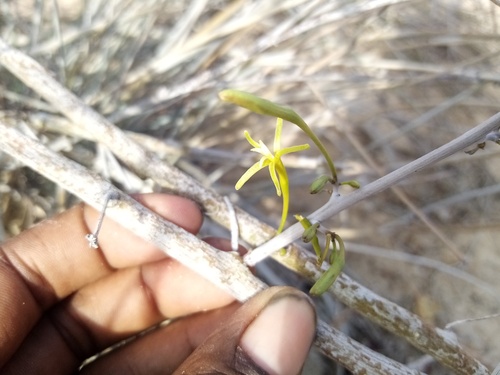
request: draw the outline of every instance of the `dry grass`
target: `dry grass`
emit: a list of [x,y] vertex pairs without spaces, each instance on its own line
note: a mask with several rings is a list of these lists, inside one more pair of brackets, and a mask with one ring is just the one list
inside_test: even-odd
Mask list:
[[[267,143],[273,138],[273,121],[219,103],[216,92],[228,86],[243,89],[294,107],[325,142],[345,178],[355,178],[365,184],[451,140],[498,111],[500,50],[497,34],[499,9],[489,2],[413,1],[197,1],[60,1],[58,11],[26,0],[0,2],[0,36],[12,45],[27,52],[55,74],[60,82],[123,130],[141,134],[141,144],[157,152],[207,186],[232,197],[237,205],[272,225],[279,223],[280,203],[267,176],[251,180],[236,196],[232,185],[251,162],[242,132],[245,127]],[[497,313],[499,308],[500,224],[498,194],[500,189],[499,149],[492,143],[472,156],[462,152],[400,183],[398,191],[386,191],[323,223],[337,230],[348,242],[347,273],[379,294],[422,316],[428,322],[441,328],[455,320]],[[0,71],[0,118],[26,132],[32,132],[48,146],[93,169],[129,192],[157,190],[152,181],[143,181],[119,164],[109,151],[87,140],[93,137],[72,126],[4,69]],[[74,203],[74,199],[53,184],[0,153],[0,237],[8,237]],[[429,374],[444,374],[448,371],[345,307],[326,297],[324,318],[365,345],[405,364],[414,364]],[[500,317],[453,327],[461,343],[491,368],[500,360]],[[323,168],[313,149],[303,157],[291,160],[292,212],[306,214],[323,205],[328,197],[308,197],[307,186]],[[304,143],[302,135],[291,126],[285,127],[284,144]],[[317,374],[332,363],[311,361]],[[204,231],[212,233],[218,229],[208,223]],[[418,218],[419,210],[428,218],[427,224]]]

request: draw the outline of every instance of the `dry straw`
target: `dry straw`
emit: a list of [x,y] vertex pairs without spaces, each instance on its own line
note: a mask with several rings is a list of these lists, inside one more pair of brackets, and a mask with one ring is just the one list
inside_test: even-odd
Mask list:
[[[105,213],[161,248],[173,241],[189,251],[168,254],[201,273],[242,301],[267,286],[250,274],[240,258],[220,252],[155,215],[128,197],[127,193],[163,189],[191,197],[202,205],[212,227],[239,228],[239,238],[256,251],[245,259],[250,265],[289,243],[287,255],[272,254],[273,258],[311,283],[321,275],[314,256],[293,242],[303,231],[297,223],[273,239],[276,230],[261,220],[277,210],[266,197],[273,187],[253,178],[236,197],[233,187],[242,170],[256,161],[243,154],[243,127],[264,140],[273,124],[218,104],[217,91],[233,86],[293,107],[307,121],[334,157],[341,177],[361,179],[362,190],[330,200],[318,209],[321,200],[293,199],[291,213],[301,213],[342,234],[355,233],[346,243],[348,275],[342,274],[318,305],[320,316],[355,333],[360,314],[384,329],[378,342],[382,356],[321,321],[317,343],[319,350],[355,374],[406,374],[427,371],[426,364],[440,362],[439,373],[484,374],[498,361],[495,345],[482,334],[470,329],[471,324],[494,336],[497,328],[483,320],[455,326],[455,333],[432,326],[496,313],[498,306],[496,255],[498,167],[492,158],[500,153],[494,143],[471,156],[460,151],[478,142],[499,125],[498,110],[498,37],[494,3],[470,1],[457,2],[288,0],[184,1],[171,0],[89,1],[78,10],[73,0],[58,1],[60,14],[16,6],[16,2],[0,2],[0,65],[19,78],[1,70],[1,78],[0,147],[17,158],[6,161],[5,154],[0,154],[0,164],[8,166],[0,174],[1,207],[8,207],[2,219],[10,235],[41,217],[72,204],[64,198],[63,188],[99,210],[110,192],[119,195],[119,204],[111,204]],[[322,167],[312,151],[308,156],[286,160],[294,198]],[[406,309],[426,313],[415,305],[419,298],[439,300],[442,310],[425,320]],[[389,345],[401,337],[425,355],[414,361],[416,352],[394,353]],[[55,182],[33,185],[23,163]],[[324,301],[349,307],[342,316],[321,312]],[[284,125],[287,131],[283,146],[304,142]],[[26,187],[15,185],[15,175],[29,178]],[[24,216],[15,202],[28,205]],[[373,340],[368,331],[361,333],[362,340]],[[124,188],[119,191],[107,181],[115,181]],[[62,157],[62,150],[78,163]],[[463,350],[457,339],[473,350]],[[482,353],[479,359],[469,353]]]
[[[10,47],[0,39],[0,63],[72,121],[84,128],[106,145],[131,168],[142,175],[155,179],[160,184],[197,199],[203,204],[214,219],[224,223],[229,221],[229,214],[223,198],[204,188],[198,183],[143,149],[112,124],[86,105],[52,78],[41,65],[21,52]],[[238,300],[243,301],[264,288],[263,284],[252,276],[239,260],[220,252],[148,211],[121,192],[122,202],[119,207],[108,209],[108,215],[127,228],[133,228],[136,234],[154,243],[169,255],[198,272],[235,296]],[[417,316],[377,295],[343,274],[332,289],[336,296],[343,302],[392,331],[399,334],[421,350],[430,354],[443,364],[462,374],[488,374],[487,368],[464,351],[451,333],[424,324]],[[100,208],[110,189],[109,184],[77,164],[48,150],[44,146],[2,123],[0,129],[2,149],[76,195],[95,208]],[[464,135],[431,153],[348,196],[333,206],[329,203],[312,216],[320,220],[340,211],[355,203],[387,188],[409,175],[483,139],[487,134],[500,126],[500,113]],[[373,374],[412,374],[416,372],[365,347],[324,323],[319,322],[317,343],[321,351],[355,373],[366,371]],[[293,247],[284,258],[276,255],[275,259],[299,271],[309,270],[305,277],[317,277],[321,272],[316,265],[314,258],[298,247]],[[239,210],[237,214],[240,225],[253,230],[242,233],[242,237],[250,243],[255,243],[255,236],[249,233],[272,233],[271,229]],[[301,236],[299,223],[264,245],[275,251]],[[167,249],[184,248],[189,251],[174,253]],[[181,246],[168,247],[172,241]]]

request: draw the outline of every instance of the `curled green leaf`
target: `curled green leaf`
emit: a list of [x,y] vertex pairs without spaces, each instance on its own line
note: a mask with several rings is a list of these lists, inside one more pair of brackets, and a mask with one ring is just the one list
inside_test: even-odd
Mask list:
[[317,235],[317,232],[320,225],[319,223],[316,223],[305,229],[302,235],[302,241],[306,243],[308,243],[312,241]]
[[[317,229],[319,228],[319,224],[320,223],[316,223],[318,226],[313,236],[310,241],[312,245],[318,259],[320,259],[322,255],[322,251],[320,246],[319,241],[317,234]],[[298,215],[294,215],[295,217],[303,227],[304,228],[304,232],[306,231],[313,226],[311,222],[307,218],[297,214]]]
[[340,185],[347,185],[355,189],[359,189],[361,186],[359,182],[355,180],[348,180],[350,181],[341,182]]
[[345,249],[343,241],[337,234],[334,234],[333,242],[334,241],[338,242],[339,249],[332,252],[330,259],[332,261],[330,266],[328,270],[323,273],[310,290],[309,293],[314,296],[319,296],[327,291],[333,284],[336,280],[340,274],[344,266],[345,262]]

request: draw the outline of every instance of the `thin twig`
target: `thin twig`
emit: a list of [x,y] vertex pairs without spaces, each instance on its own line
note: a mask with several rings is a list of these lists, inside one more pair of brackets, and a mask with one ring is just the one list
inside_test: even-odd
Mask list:
[[500,313],[496,313],[498,314],[493,314],[481,317],[475,318],[470,318],[458,320],[448,323],[444,328],[449,329],[455,326],[467,323],[485,320],[493,319],[498,318],[500,317]]
[[224,200],[226,203],[228,211],[228,213],[230,217],[230,227],[231,243],[231,247],[232,251],[236,252],[238,251],[239,243],[239,228],[236,214],[234,208],[233,204],[228,196],[224,196]]
[[[398,199],[406,205],[410,210],[435,236],[441,240],[451,252],[457,260],[463,263],[465,259],[462,253],[455,243],[435,225],[433,221],[417,206],[403,189],[400,186],[394,185],[391,188],[392,192],[396,195]],[[361,143],[349,128],[345,127],[346,131],[345,132],[346,136],[362,156],[369,166],[371,166],[377,173],[380,177],[384,175],[384,170],[371,158],[363,147]]]
[[442,273],[463,281],[488,294],[500,303],[500,297],[497,289],[475,276],[459,268],[454,267],[440,261],[426,257],[412,254],[396,249],[391,250],[383,248],[350,242],[346,242],[346,248],[350,252],[372,257],[378,257],[411,264],[417,266],[436,270]]
[[[469,190],[459,193],[429,204],[421,208],[421,211],[427,214],[447,207],[456,205],[463,202],[471,201],[478,198],[483,198],[500,192],[500,184],[495,184],[493,185]],[[407,225],[413,218],[413,213],[409,213],[401,216],[392,222],[385,223],[384,227],[389,228],[396,225]]]
[[[500,114],[499,112],[482,123],[458,137],[444,145],[408,164],[345,196],[337,197],[332,199],[319,209],[309,215],[310,220],[321,221],[333,216],[361,201],[371,197],[400,182],[406,178],[420,171],[453,154],[482,141],[488,133],[497,129],[500,127]],[[304,230],[298,222],[280,234],[261,246],[253,250],[250,254],[245,257],[245,262],[250,265],[254,265],[274,252],[299,238]]]

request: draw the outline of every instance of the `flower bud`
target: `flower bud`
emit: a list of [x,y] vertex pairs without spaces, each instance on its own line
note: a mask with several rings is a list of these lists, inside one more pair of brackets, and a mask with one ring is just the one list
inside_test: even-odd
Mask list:
[[333,181],[331,177],[327,175],[322,175],[314,180],[312,184],[310,186],[310,193],[312,194],[316,194],[322,191],[325,186],[328,182],[333,183]]
[[314,223],[316,224],[312,224],[309,228],[305,229],[302,235],[302,241],[306,243],[308,243],[310,242],[316,237],[318,229],[320,225],[320,223]]

